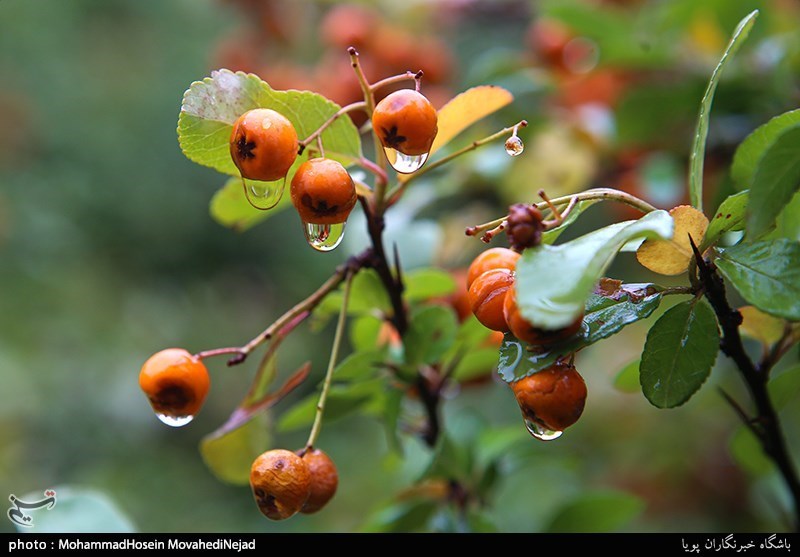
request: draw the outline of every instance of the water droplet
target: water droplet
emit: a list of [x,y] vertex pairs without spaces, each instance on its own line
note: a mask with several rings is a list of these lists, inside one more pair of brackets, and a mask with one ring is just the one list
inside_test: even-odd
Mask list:
[[396,171],[403,174],[409,174],[419,170],[427,160],[429,153],[425,153],[421,155],[407,155],[391,148],[385,148],[386,157],[390,164],[394,169]]
[[327,252],[336,248],[340,243],[344,236],[345,222],[341,223],[327,224],[320,224],[304,223],[304,230],[306,239],[309,245],[316,250],[322,252]]
[[181,427],[188,424],[194,419],[194,415],[176,416],[169,415],[161,413],[156,413],[158,419],[165,424],[172,427]]
[[267,210],[275,207],[280,200],[284,190],[286,179],[284,178],[280,180],[269,182],[251,180],[242,178],[245,195],[249,203],[255,208],[261,210]]
[[524,419],[526,428],[531,435],[536,438],[543,441],[550,441],[556,439],[562,435],[563,431],[555,430],[551,430],[542,426],[542,425],[537,422],[528,419]]
[[512,157],[520,155],[524,150],[524,145],[521,139],[517,136],[513,136],[506,140],[505,145],[505,149],[507,154]]

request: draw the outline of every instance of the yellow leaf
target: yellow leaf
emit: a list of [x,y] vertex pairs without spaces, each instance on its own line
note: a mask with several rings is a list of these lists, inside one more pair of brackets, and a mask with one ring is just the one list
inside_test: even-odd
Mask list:
[[438,111],[438,132],[430,152],[432,154],[442,147],[462,131],[472,124],[505,106],[511,103],[513,96],[509,91],[498,86],[484,85],[475,87],[461,93],[452,99]]
[[782,338],[784,331],[784,321],[780,319],[764,313],[752,306],[738,308],[744,320],[739,328],[744,335],[759,341],[765,345],[770,346]]
[[686,271],[693,254],[689,240],[690,234],[696,246],[701,243],[705,235],[709,222],[706,216],[692,206],[682,205],[669,210],[675,225],[673,238],[669,240],[646,240],[637,251],[637,259],[645,267],[654,272],[664,275],[677,275]]

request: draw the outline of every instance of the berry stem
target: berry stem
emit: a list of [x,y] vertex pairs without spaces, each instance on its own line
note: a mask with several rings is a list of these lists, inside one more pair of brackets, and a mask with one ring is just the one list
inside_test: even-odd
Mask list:
[[358,110],[366,110],[367,105],[363,100],[358,102],[352,103],[341,108],[311,134],[303,140],[298,142],[301,152],[312,142],[319,137],[330,126],[343,115]]
[[527,125],[527,121],[523,120],[512,126],[504,128],[486,137],[475,141],[463,148],[426,165],[412,174],[403,175],[399,179],[400,183],[388,195],[390,205],[396,202],[402,195],[409,183],[420,176],[443,165],[464,154],[474,150],[483,145],[502,138],[512,132],[516,133],[516,130]]
[[[351,60],[351,64],[356,75],[364,96],[365,110],[370,119],[375,109],[375,99],[374,92],[371,85],[365,75],[361,66],[357,50],[349,46],[348,51]],[[384,200],[386,193],[387,180],[376,179],[373,200],[374,211],[376,215],[381,216],[384,210]],[[375,164],[386,174],[386,162],[385,157],[381,155],[383,148],[377,134],[372,134],[373,139],[374,155],[376,160]]]
[[333,345],[327,369],[319,399],[316,408],[316,412],[315,419],[306,444],[306,450],[310,450],[315,443],[320,432],[326,401],[330,386],[332,377],[336,364],[345,326],[350,290],[354,273],[348,270],[346,274],[346,279],[343,294],[342,304],[337,323]]
[[[648,213],[658,209],[645,201],[625,192],[610,188],[595,188],[578,193],[551,199],[550,201],[554,206],[576,204],[582,201],[595,200],[601,201],[608,200],[624,203],[637,209],[643,213]],[[486,231],[497,227],[503,224],[509,216],[504,214],[504,216],[494,220],[467,228],[465,232],[467,236],[474,236]],[[541,210],[548,208],[548,202],[542,202],[534,204]]]
[[381,88],[385,86],[410,80],[414,80],[418,83],[421,76],[421,72],[415,72],[407,71],[404,73],[382,79],[370,85],[369,88],[373,93]]

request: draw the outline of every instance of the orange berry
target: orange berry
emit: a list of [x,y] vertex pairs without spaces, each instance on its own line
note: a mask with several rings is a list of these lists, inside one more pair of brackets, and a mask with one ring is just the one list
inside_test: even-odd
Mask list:
[[331,159],[321,158],[314,158],[303,163],[298,169],[291,182],[291,199],[303,222],[314,224],[335,224],[345,222],[356,203],[357,197],[354,182],[345,168],[338,162]]
[[320,450],[316,449],[312,449],[304,454],[302,458],[306,463],[311,473],[311,483],[310,494],[308,499],[300,512],[304,514],[311,514],[316,512],[323,508],[335,494],[338,486],[338,472],[333,462],[327,454]]
[[573,365],[559,362],[550,367],[521,379],[510,384],[525,419],[536,423],[549,430],[561,431],[573,424],[579,419],[583,411],[587,394],[587,389],[584,381]]
[[251,466],[250,479],[251,488],[260,511],[271,520],[281,520],[289,518],[301,510],[311,494],[311,472],[306,462],[295,453],[284,449],[275,449],[266,452],[257,457]]
[[260,108],[248,111],[239,117],[233,125],[230,141],[230,153],[234,163],[244,178],[262,181],[273,181],[285,177],[297,157],[298,141],[296,130],[288,119],[274,110]]
[[204,402],[209,390],[210,382],[208,372],[203,362],[184,349],[170,348],[156,353],[145,362],[140,371],[139,380],[140,387],[147,396],[154,411],[160,415],[176,419],[192,417],[198,413]]
[[482,274],[487,271],[500,268],[514,271],[520,254],[507,248],[499,247],[486,250],[481,253],[473,260],[468,269],[467,280],[467,289]]
[[413,156],[423,155],[428,153],[438,131],[438,117],[435,109],[428,99],[420,93],[411,89],[402,89],[389,94],[377,104],[372,116],[373,129],[379,138],[384,147],[394,149],[406,155]]
[[509,330],[503,314],[503,305],[507,293],[514,285],[514,274],[507,269],[500,268],[488,271],[480,275],[470,286],[468,294],[472,312],[483,325],[492,330],[504,332]]
[[554,344],[567,339],[576,334],[581,329],[583,314],[566,328],[552,330],[536,327],[522,316],[517,305],[515,288],[511,288],[505,296],[503,312],[508,327],[514,336],[525,343],[536,345],[545,345]]

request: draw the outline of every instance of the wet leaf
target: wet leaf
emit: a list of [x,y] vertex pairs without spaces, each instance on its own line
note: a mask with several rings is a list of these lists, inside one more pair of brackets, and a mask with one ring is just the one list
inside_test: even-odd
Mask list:
[[771,241],[743,244],[720,250],[715,262],[721,272],[748,302],[766,313],[793,321],[800,321],[800,244],[786,239],[779,239]]
[[541,328],[556,329],[568,326],[583,312],[586,301],[619,250],[627,243],[638,238],[672,238],[673,221],[666,211],[660,210],[650,213],[635,221],[626,221],[599,229],[566,243],[555,246],[542,245],[534,249],[526,249],[517,263],[515,288],[520,312],[530,322]]
[[729,231],[735,231],[744,229],[744,222],[749,199],[749,191],[743,191],[730,196],[723,201],[715,213],[708,226],[706,233],[706,237],[703,242],[701,251],[705,251],[706,248],[716,243],[723,234]]
[[715,315],[710,306],[703,300],[698,301],[693,299],[673,306],[657,320],[648,333],[640,364],[640,379],[643,393],[650,403],[659,408],[671,408],[682,405],[699,389],[709,376],[719,350],[719,332]]
[[423,363],[432,364],[437,362],[447,351],[455,340],[458,329],[457,319],[453,311],[449,308],[438,306],[427,306],[413,313],[409,329],[404,339],[406,358],[406,363],[413,365]]
[[778,137],[786,131],[800,124],[800,110],[792,110],[773,118],[748,135],[736,150],[731,168],[731,176],[740,189],[745,190],[751,188],[760,161],[765,153]]
[[456,287],[455,280],[451,274],[443,270],[432,268],[422,268],[409,271],[404,276],[405,296],[408,301],[420,301],[449,295],[453,293]]

